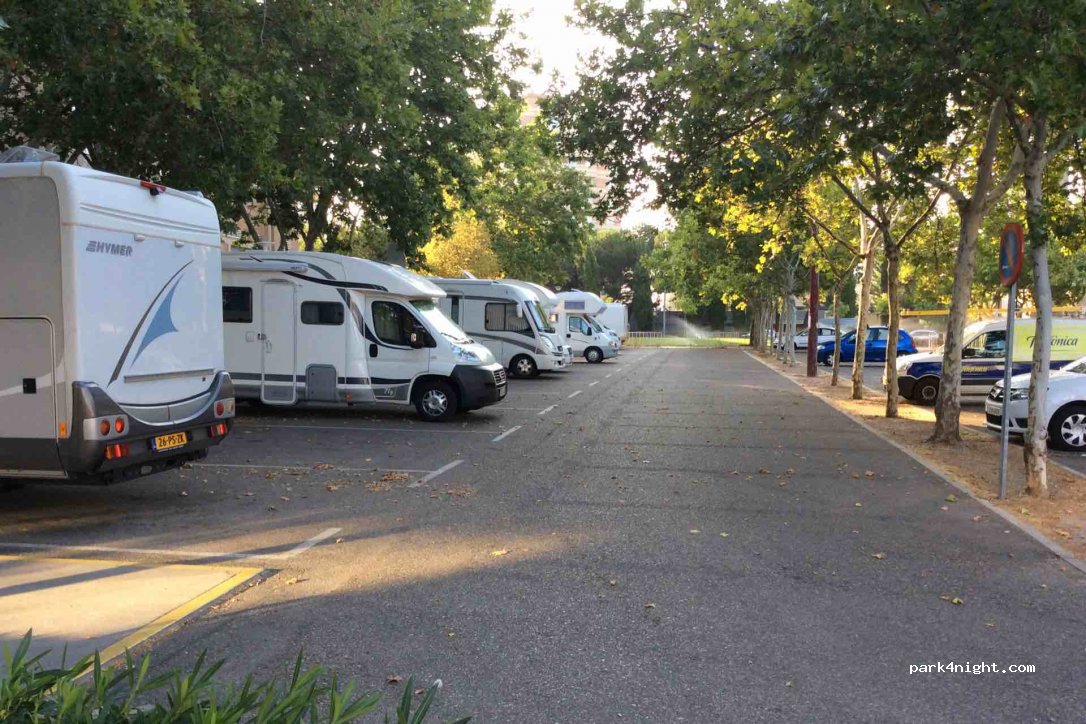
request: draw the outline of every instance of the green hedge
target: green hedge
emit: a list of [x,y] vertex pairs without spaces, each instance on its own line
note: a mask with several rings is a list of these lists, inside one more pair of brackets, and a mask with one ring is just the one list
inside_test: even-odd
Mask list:
[[[233,724],[243,722],[257,724],[303,723],[342,724],[376,713],[383,695],[379,692],[357,693],[353,683],[341,686],[336,675],[319,666],[304,668],[302,654],[297,655],[289,682],[283,687],[277,681],[257,682],[250,676],[240,686],[219,684],[215,679],[223,661],[208,665],[202,654],[188,673],[172,672],[150,677],[148,656],[138,662],[128,653],[118,666],[103,667],[98,654],[56,669],[45,669],[40,662],[48,652],[30,656],[32,636],[29,631],[14,651],[3,647],[5,669],[0,676],[0,722],[7,724]],[[408,680],[396,709],[396,724],[418,724],[424,721],[440,686],[439,680],[428,688],[413,709],[413,680]],[[457,720],[454,724],[465,724],[471,717]],[[392,721],[386,712],[384,722]]]

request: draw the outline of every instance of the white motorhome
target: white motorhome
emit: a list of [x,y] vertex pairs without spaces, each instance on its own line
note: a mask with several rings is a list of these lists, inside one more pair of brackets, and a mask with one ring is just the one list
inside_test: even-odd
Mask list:
[[576,290],[557,293],[559,304],[553,312],[559,329],[564,331],[567,341],[572,347],[574,355],[583,356],[589,363],[596,363],[617,356],[619,342],[608,335],[594,317],[606,308],[606,304],[597,294]]
[[552,318],[554,310],[560,305],[557,295],[551,290],[546,287],[536,283],[517,280],[503,279],[504,282],[520,286],[524,288],[534,295],[542,308],[545,319],[551,322],[551,326],[555,331],[548,335],[556,346],[562,351],[565,359],[566,366],[560,369],[565,372],[573,361],[572,346],[565,344],[560,330],[555,327]]
[[605,303],[605,308],[600,314],[596,315],[596,321],[604,327],[614,331],[619,339],[624,342],[627,338],[629,333],[629,318],[628,307],[626,304],[618,302]]
[[0,476],[73,482],[109,483],[159,471],[202,457],[229,432],[234,414],[233,388],[224,368],[221,323],[219,227],[215,207],[202,196],[59,162],[0,163],[0,235],[4,249],[0,303],[0,457]]
[[506,375],[487,348],[474,342],[439,310],[437,302],[446,294],[427,279],[393,264],[317,252],[231,252],[223,256],[223,309],[227,367],[232,373],[238,397],[269,405],[389,403],[413,404],[423,419],[435,421],[501,401],[507,392]]
[[500,280],[476,279],[434,278],[433,282],[448,295],[439,302],[443,311],[473,337],[479,339],[515,377],[528,377],[564,368],[567,364],[564,352],[552,336],[555,332],[535,295],[522,286]]

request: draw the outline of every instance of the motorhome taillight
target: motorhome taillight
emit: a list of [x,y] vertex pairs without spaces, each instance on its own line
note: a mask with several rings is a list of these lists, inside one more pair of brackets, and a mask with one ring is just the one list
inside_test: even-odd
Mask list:
[[106,460],[113,460],[129,456],[129,445],[124,443],[120,443],[107,446],[105,450],[105,454]]
[[209,432],[211,437],[220,437],[226,435],[228,430],[226,423],[216,423],[210,427]]
[[165,193],[168,189],[163,185],[141,179],[140,184],[141,187],[149,190],[151,196],[156,196]]
[[221,400],[216,403],[216,407],[215,409],[216,415],[221,416],[225,413],[225,408],[224,404]]
[[124,432],[125,428],[125,422],[124,418],[117,418],[114,423],[114,430],[119,434]]
[[111,429],[111,425],[109,419],[102,419],[99,424],[100,433],[103,437],[109,435]]

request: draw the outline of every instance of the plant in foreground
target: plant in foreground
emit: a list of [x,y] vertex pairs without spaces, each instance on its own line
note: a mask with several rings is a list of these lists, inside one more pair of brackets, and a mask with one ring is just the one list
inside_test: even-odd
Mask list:
[[[215,679],[223,661],[208,665],[203,653],[187,673],[175,671],[153,676],[149,675],[150,657],[137,662],[127,651],[123,663],[104,668],[97,652],[72,664],[49,670],[41,664],[46,652],[30,655],[32,633],[28,631],[14,651],[3,647],[4,669],[0,674],[0,722],[7,724],[233,724],[237,723],[276,724],[282,722],[320,724],[342,724],[375,712],[381,700],[381,692],[357,693],[353,682],[341,687],[337,676],[318,666],[303,668],[302,653],[296,658],[289,682],[283,687],[276,680],[257,682],[250,676],[240,685],[219,685]],[[441,682],[434,682],[423,694],[413,712],[413,680],[408,680],[396,711],[396,724],[421,724],[429,712]],[[471,717],[458,720],[452,724],[465,724]]]

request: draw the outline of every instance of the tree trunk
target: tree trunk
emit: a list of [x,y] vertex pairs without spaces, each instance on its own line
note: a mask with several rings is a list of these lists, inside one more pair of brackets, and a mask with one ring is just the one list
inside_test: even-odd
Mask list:
[[900,326],[899,279],[900,269],[900,247],[893,241],[888,229],[884,228],[881,232],[885,245],[887,286],[889,308],[888,335],[886,346],[885,375],[887,382],[887,395],[885,417],[895,419],[898,415],[897,349]]
[[1028,428],[1024,441],[1024,457],[1026,472],[1026,493],[1047,498],[1050,492],[1047,477],[1047,432],[1044,414],[1049,377],[1052,316],[1052,296],[1048,272],[1047,249],[1048,232],[1043,200],[1042,180],[1044,169],[1046,123],[1044,117],[1033,118],[1033,142],[1027,152],[1024,176],[1029,253],[1033,265],[1034,283],[1034,301],[1036,308],[1031,377],[1029,387]]
[[834,353],[832,363],[831,386],[837,386],[839,381],[840,353],[840,342],[841,338],[839,310],[840,290],[840,282],[834,288],[832,300],[834,321],[835,343]]
[[943,354],[941,379],[935,409],[935,426],[929,442],[956,443],[961,441],[960,424],[961,401],[960,395],[963,337],[968,320],[968,310],[975,267],[975,260],[978,234],[983,215],[982,201],[974,199],[967,203],[959,204],[960,227],[957,254],[954,271],[952,293]]
[[254,245],[258,248],[260,248],[262,242],[251,215],[245,205],[240,206],[240,213],[249,233],[253,240]]
[[852,399],[861,400],[864,395],[863,369],[868,322],[875,257],[874,239],[867,232],[866,220],[861,217],[861,253],[865,259],[861,281],[861,290],[855,335],[855,352],[852,370]]
[[988,198],[993,168],[999,145],[999,137],[1006,115],[1006,105],[1002,99],[994,99],[988,121],[984,144],[976,162],[976,181],[972,194],[968,199],[960,198],[957,203],[959,218],[959,241],[953,277],[952,295],[945,338],[941,380],[935,408],[935,424],[929,442],[958,444],[961,440],[960,427],[960,395],[963,335],[967,320],[974,271],[978,231],[988,203],[996,200]]

